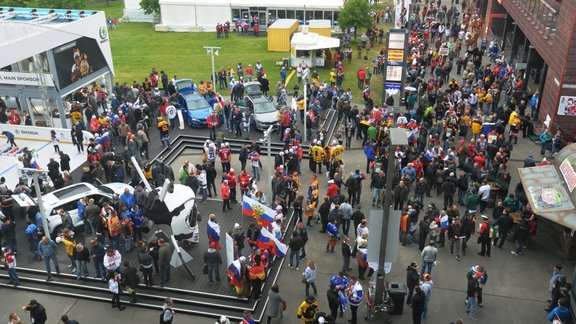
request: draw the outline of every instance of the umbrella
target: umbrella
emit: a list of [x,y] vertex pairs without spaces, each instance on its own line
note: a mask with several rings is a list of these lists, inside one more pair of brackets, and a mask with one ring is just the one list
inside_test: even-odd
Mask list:
[[417,89],[413,87],[412,87],[408,86],[410,87],[405,87],[404,90],[407,91],[416,91]]

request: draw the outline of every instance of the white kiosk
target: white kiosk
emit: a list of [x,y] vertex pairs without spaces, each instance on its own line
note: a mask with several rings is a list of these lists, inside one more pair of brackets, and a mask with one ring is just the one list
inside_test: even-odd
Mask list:
[[291,42],[291,65],[296,66],[301,65],[310,67],[325,66],[326,59],[325,56],[325,50],[331,48],[336,48],[340,46],[340,40],[336,38],[322,36],[316,33],[308,32],[304,31],[293,35]]

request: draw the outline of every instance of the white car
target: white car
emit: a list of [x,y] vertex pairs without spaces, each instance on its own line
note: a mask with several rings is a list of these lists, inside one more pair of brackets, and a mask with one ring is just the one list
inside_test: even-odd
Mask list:
[[[126,187],[134,191],[129,185],[122,183],[111,183],[99,186],[95,186],[89,183],[77,183],[51,192],[42,196],[43,205],[47,215],[46,216],[51,237],[56,237],[62,228],[62,218],[56,213],[61,208],[69,213],[75,230],[83,230],[84,221],[78,216],[77,203],[82,197],[93,198],[96,203],[100,204],[104,201],[113,199],[114,194],[121,195]],[[38,219],[37,220],[39,228],[43,228]]]
[[268,129],[270,125],[277,126],[278,122],[277,117],[278,109],[274,103],[267,97],[263,95],[260,88],[261,84],[258,82],[246,82],[244,86],[246,96],[244,100],[237,101],[236,104],[242,110],[247,110],[252,114],[253,118],[252,117],[256,129],[263,131]]

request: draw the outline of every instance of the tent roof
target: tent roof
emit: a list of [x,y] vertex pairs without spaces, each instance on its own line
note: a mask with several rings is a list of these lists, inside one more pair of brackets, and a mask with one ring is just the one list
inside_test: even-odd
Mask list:
[[266,29],[284,29],[292,27],[295,23],[299,23],[297,19],[277,19],[275,22]]
[[343,7],[343,0],[316,0],[313,2],[306,0],[294,0],[282,2],[283,1],[263,0],[160,0],[160,5],[196,5],[211,6],[244,7],[257,7],[280,8],[291,8],[302,9],[306,8],[317,9],[323,8],[330,9],[338,9]]
[[309,20],[308,23],[308,27],[311,28],[331,28],[331,21],[329,20]]
[[322,36],[316,33],[307,32],[309,33],[295,33],[292,38],[291,42],[291,46],[297,50],[311,50],[340,47],[340,40],[336,38]]

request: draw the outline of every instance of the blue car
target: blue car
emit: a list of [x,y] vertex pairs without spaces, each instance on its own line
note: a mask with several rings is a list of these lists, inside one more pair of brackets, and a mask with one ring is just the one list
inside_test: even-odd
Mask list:
[[186,124],[193,128],[202,128],[207,127],[206,119],[211,114],[213,109],[206,99],[197,93],[195,90],[194,84],[191,79],[182,79],[176,81],[175,84],[178,94],[179,108],[182,112]]

